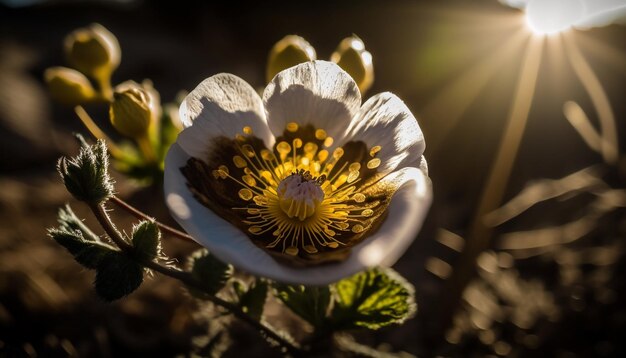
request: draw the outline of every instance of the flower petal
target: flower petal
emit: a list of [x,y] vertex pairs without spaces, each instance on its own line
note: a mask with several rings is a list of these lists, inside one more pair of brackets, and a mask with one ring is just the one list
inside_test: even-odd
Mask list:
[[[430,180],[422,169],[418,169],[414,167],[407,167],[386,176],[383,180],[399,186],[393,196],[387,211],[387,215],[380,227],[373,235],[369,237],[354,250],[353,255],[357,256],[361,264],[366,267],[377,266],[391,266],[398,260],[414,240],[421,227],[432,201],[432,189]],[[421,167],[425,167],[425,159]]]
[[263,104],[257,92],[244,80],[231,74],[221,73],[208,78],[199,84],[185,99],[180,107],[180,118],[185,128],[180,134],[177,142],[189,155],[203,160],[210,149],[211,139],[222,136],[233,139],[236,134],[241,134],[244,126],[250,126],[255,136],[263,140],[268,147],[272,147],[274,139],[267,126]]
[[389,215],[376,233],[356,246],[347,260],[340,263],[304,268],[292,268],[279,263],[263,250],[254,245],[245,234],[198,202],[187,188],[185,179],[179,169],[184,166],[189,157],[178,144],[173,144],[166,158],[164,183],[166,202],[175,219],[196,241],[205,246],[218,258],[252,274],[287,283],[310,285],[326,285],[375,265],[391,265],[398,259],[415,237],[430,204],[431,192],[429,180],[420,169],[410,168],[388,175],[384,180],[400,181],[400,186],[393,198],[389,207]]
[[263,100],[267,111],[269,128],[276,137],[281,136],[288,122],[294,122],[300,125],[312,124],[316,129],[324,129],[335,141],[340,140],[342,135],[361,104],[361,95],[356,84],[352,78],[335,63],[324,61],[311,61],[290,68],[278,73],[266,88],[263,94]]
[[388,173],[397,169],[409,166],[418,167],[425,148],[424,136],[415,118],[402,100],[392,93],[386,92],[375,95],[364,103],[353,120],[345,136],[345,141],[364,141],[368,147],[382,146],[376,157],[382,161],[379,170],[383,173]]

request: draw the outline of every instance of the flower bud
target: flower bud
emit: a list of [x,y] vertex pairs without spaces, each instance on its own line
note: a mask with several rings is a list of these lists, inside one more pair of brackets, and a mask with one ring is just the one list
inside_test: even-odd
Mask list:
[[374,72],[371,54],[365,49],[363,41],[354,35],[342,40],[336,50],[331,56],[331,61],[336,63],[347,72],[350,74],[357,84],[362,94],[369,89],[373,83],[374,79]]
[[129,81],[117,86],[113,95],[113,102],[111,103],[109,113],[111,122],[115,129],[122,134],[128,137],[135,138],[146,136],[154,117],[151,109],[150,98],[146,91],[138,84],[131,81]]
[[314,48],[302,37],[294,35],[288,35],[276,43],[270,51],[267,65],[266,76],[267,82],[270,82],[277,73],[283,70],[301,63],[314,60],[316,59],[316,53]]
[[52,97],[60,102],[70,105],[77,105],[92,100],[96,95],[95,91],[88,79],[81,73],[73,69],[62,67],[53,67],[47,69],[44,74],[44,78]]
[[71,65],[83,73],[94,78],[101,79],[108,79],[113,71],[118,67],[121,57],[121,52],[117,38],[105,28],[98,24],[93,24],[88,27],[75,30],[66,37],[64,46],[67,59]]

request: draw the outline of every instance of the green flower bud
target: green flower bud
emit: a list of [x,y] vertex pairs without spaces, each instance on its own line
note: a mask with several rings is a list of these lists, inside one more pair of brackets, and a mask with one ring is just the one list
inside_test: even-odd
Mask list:
[[331,61],[336,63],[353,77],[361,92],[363,93],[369,89],[373,83],[374,79],[374,72],[372,60],[372,56],[369,52],[365,50],[365,45],[361,39],[354,35],[342,40],[336,50],[331,56]]
[[117,86],[115,90],[109,112],[111,123],[116,130],[127,137],[134,138],[145,137],[155,117],[152,112],[150,98],[147,92],[138,84],[131,81],[129,81]]
[[62,67],[53,67],[47,69],[44,74],[44,78],[52,97],[58,101],[70,105],[77,105],[94,99],[96,95],[95,91],[88,79],[81,73],[73,69]]
[[316,53],[314,48],[302,37],[294,35],[288,35],[276,43],[270,51],[267,65],[266,76],[267,82],[270,82],[276,74],[283,70],[304,62],[311,61],[316,59]]
[[66,37],[64,46],[67,59],[71,65],[83,73],[87,75],[100,80],[109,78],[111,74],[119,65],[121,58],[121,52],[117,38],[105,28],[98,24],[93,24],[88,27],[75,30]]

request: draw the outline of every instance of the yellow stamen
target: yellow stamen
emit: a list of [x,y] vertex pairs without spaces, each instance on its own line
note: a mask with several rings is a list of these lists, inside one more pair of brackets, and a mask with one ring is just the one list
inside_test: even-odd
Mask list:
[[[220,165],[212,172],[215,179],[230,179],[240,186],[237,196],[246,203],[235,210],[242,210],[247,215],[243,221],[249,233],[265,241],[266,248],[276,248],[290,256],[319,253],[323,248],[333,249],[346,244],[341,238],[363,233],[379,215],[373,210],[380,202],[372,200],[354,184],[362,180],[362,166],[375,170],[382,162],[378,158],[352,162],[341,160],[345,153],[342,147],[335,148],[332,153],[313,142],[305,142],[298,136],[276,143],[274,151],[263,148],[258,151],[248,140],[253,131],[249,127],[244,127],[243,132],[247,137],[237,134],[235,143],[238,153],[232,157],[231,171],[226,165]],[[325,147],[332,145],[333,139],[322,129],[316,129],[315,138],[323,142]],[[300,128],[296,122],[286,124],[286,131],[297,135]],[[372,158],[380,149],[379,145],[370,149]]]

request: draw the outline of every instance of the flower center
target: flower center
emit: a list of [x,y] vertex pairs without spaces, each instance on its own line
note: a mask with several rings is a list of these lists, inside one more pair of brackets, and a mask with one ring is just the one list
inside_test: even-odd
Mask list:
[[289,218],[298,218],[301,222],[313,215],[324,199],[324,193],[320,186],[325,180],[325,175],[318,178],[313,178],[309,171],[305,171],[301,169],[296,173],[294,173],[281,181],[277,189],[277,194],[279,199],[280,207]]
[[[250,127],[243,127],[243,135],[237,135],[234,140],[224,140],[208,160],[209,166],[198,160],[191,161],[183,170],[195,195],[203,203],[246,232],[254,243],[273,253],[299,264],[315,263],[345,259],[351,247],[362,240],[366,232],[375,227],[384,213],[391,197],[388,188],[380,186],[377,181],[383,177],[376,171],[382,161],[377,156],[380,146],[369,148],[362,142],[350,142],[331,150],[334,140],[322,129],[316,129],[310,126],[303,128],[292,122],[287,125],[283,136],[279,137],[272,149],[267,149],[261,140],[254,136]],[[202,173],[206,173],[211,176],[203,180]]]

